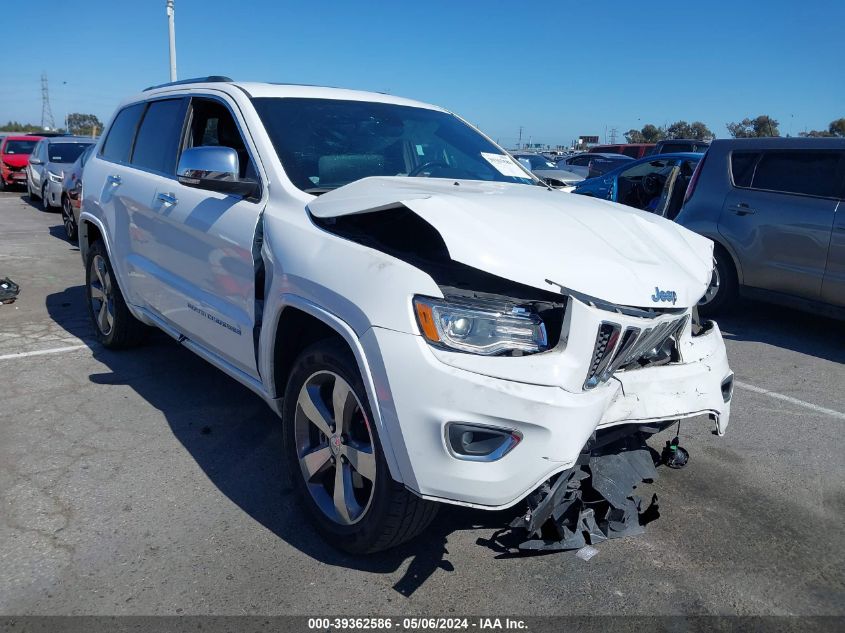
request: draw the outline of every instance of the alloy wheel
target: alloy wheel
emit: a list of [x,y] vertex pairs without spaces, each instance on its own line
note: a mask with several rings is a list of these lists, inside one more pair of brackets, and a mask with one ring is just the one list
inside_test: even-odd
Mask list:
[[114,299],[114,289],[111,276],[108,270],[105,259],[101,255],[97,255],[92,258],[91,263],[89,289],[89,298],[97,326],[103,336],[108,336],[113,329],[115,312]]
[[711,302],[715,298],[719,291],[721,283],[718,267],[714,267],[710,283],[703,297],[699,300],[698,305],[705,305]]
[[62,213],[65,230],[69,239],[73,239],[76,233],[76,225],[68,197],[64,197],[62,208]]
[[373,499],[376,477],[376,460],[374,436],[371,424],[357,396],[348,382],[336,373],[329,371],[320,371],[311,375],[302,386],[298,397],[294,421],[294,433],[296,453],[307,489],[315,503],[328,518],[341,525],[353,525],[365,516]]

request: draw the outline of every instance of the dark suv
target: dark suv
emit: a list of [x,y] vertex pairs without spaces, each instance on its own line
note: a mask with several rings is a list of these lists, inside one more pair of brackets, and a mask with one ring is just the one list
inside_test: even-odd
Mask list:
[[684,152],[704,153],[710,145],[710,141],[691,139],[670,139],[657,142],[652,153],[655,154],[662,154]]
[[731,304],[737,293],[845,319],[845,155],[845,139],[766,138],[714,140],[693,174],[677,223],[715,241],[716,265],[712,282],[699,307],[701,313],[713,313]]

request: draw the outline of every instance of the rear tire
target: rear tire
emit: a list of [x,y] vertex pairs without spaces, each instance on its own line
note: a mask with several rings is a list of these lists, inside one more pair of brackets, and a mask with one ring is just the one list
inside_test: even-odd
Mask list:
[[102,241],[98,240],[89,247],[86,259],[86,301],[89,315],[97,340],[105,347],[111,349],[121,349],[131,347],[143,342],[149,329],[129,312]]
[[[295,362],[286,388],[283,409],[283,420],[286,459],[293,485],[319,533],[333,546],[354,554],[372,553],[394,547],[415,537],[431,523],[438,509],[437,504],[420,498],[392,479],[384,457],[361,376],[352,354],[342,341],[327,339],[314,344],[301,353]],[[335,402],[343,402],[341,417],[334,416]],[[339,501],[334,481],[345,482]]]
[[68,196],[63,196],[62,203],[62,216],[66,235],[69,241],[76,242],[78,237],[78,229],[72,207]]
[[714,250],[715,265],[710,285],[707,291],[698,304],[698,311],[701,316],[709,317],[726,312],[734,306],[738,291],[738,277],[731,257],[725,249],[717,245]]

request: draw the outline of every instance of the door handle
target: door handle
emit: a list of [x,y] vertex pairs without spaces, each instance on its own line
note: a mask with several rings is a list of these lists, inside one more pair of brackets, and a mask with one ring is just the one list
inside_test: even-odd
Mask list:
[[739,203],[729,209],[733,212],[733,213],[740,216],[751,215],[756,213],[756,210],[752,208],[746,203]]
[[166,205],[174,205],[178,202],[177,198],[173,195],[168,193],[157,193],[157,199],[161,202]]
[[122,181],[120,176],[118,175],[110,175],[106,178],[110,184],[116,185],[120,185]]

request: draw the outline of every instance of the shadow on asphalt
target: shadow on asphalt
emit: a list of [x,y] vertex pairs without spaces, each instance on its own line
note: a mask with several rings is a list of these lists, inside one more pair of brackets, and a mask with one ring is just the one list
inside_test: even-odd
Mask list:
[[840,363],[845,363],[845,322],[772,304],[741,301],[732,312],[715,317],[724,337],[730,340],[759,342]]
[[[438,569],[453,571],[448,555],[448,535],[458,530],[482,528],[501,529],[509,523],[519,509],[494,513],[455,507],[443,506],[433,524],[416,540],[389,551],[364,557],[350,555],[330,547],[314,530],[302,528],[308,521],[289,486],[283,459],[281,421],[260,398],[162,333],[153,331],[146,345],[130,351],[118,352],[107,350],[93,342],[93,334],[85,309],[84,286],[76,286],[47,296],[46,306],[51,318],[71,334],[88,342],[96,359],[105,364],[110,372],[90,375],[92,383],[128,385],[151,405],[163,413],[173,433],[219,490],[251,517],[285,541],[319,562],[375,573],[392,573],[410,559],[406,572],[393,588],[400,594],[410,596]],[[490,543],[480,540],[479,544],[500,552]]]

